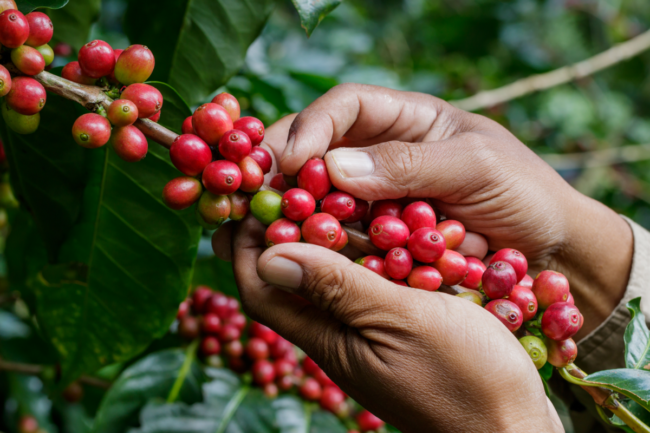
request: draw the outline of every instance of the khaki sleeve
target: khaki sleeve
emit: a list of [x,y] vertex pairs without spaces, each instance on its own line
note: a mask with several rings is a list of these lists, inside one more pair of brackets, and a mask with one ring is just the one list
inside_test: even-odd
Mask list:
[[647,320],[650,319],[650,233],[642,227],[624,216],[624,218],[632,228],[634,240],[634,249],[631,273],[627,289],[620,303],[608,318],[597,328],[587,336],[578,342],[578,357],[575,364],[589,373],[602,370],[625,367],[624,358],[624,335],[625,329],[630,320],[630,316],[625,304],[636,297],[642,297],[641,308]]

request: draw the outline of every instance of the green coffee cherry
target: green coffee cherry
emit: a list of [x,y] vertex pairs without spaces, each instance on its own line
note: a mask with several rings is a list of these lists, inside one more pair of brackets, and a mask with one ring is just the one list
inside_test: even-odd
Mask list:
[[542,368],[546,364],[548,355],[547,347],[541,339],[535,336],[527,336],[519,339],[519,341],[522,345],[528,354],[538,370]]
[[216,195],[208,191],[204,191],[199,200],[197,205],[197,209],[199,216],[199,222],[203,221],[205,223],[210,227],[217,226],[214,228],[217,228],[228,219],[231,208],[230,201],[226,195]]
[[282,197],[276,193],[271,191],[261,191],[256,194],[251,201],[250,206],[251,212],[256,219],[265,225],[269,225],[273,222],[283,217],[281,205]]
[[38,47],[36,47],[36,49],[42,56],[45,62],[46,67],[47,66],[49,65],[53,62],[54,58],[54,54],[53,50],[50,45],[46,44],[43,45]]
[[1,109],[3,118],[10,129],[19,134],[24,134],[22,135],[30,134],[36,131],[40,123],[40,112],[33,115],[23,115],[18,113],[14,110],[10,109],[6,103],[3,103]]
[[479,294],[472,291],[468,291],[466,292],[460,293],[456,295],[456,296],[470,301],[480,306],[482,306],[482,300],[480,295]]

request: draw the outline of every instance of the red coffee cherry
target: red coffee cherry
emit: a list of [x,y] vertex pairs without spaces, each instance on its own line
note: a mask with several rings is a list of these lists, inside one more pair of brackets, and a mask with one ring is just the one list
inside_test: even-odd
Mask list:
[[179,320],[188,315],[190,311],[192,302],[191,299],[186,299],[180,303],[179,306],[176,317]]
[[477,258],[473,257],[465,257],[468,265],[468,272],[466,277],[460,285],[463,287],[470,289],[477,290],[481,284],[483,274],[487,268],[483,262]]
[[508,297],[508,299],[516,304],[522,312],[523,316],[523,321],[526,322],[533,319],[538,309],[538,303],[536,298],[532,291],[527,287],[516,285]]
[[3,11],[0,15],[0,43],[4,46],[10,48],[18,48],[26,42],[30,34],[29,23],[25,16],[17,10],[11,9]]
[[[192,124],[198,136],[211,146],[218,146],[219,142],[224,134],[229,131],[235,129],[245,132],[242,128],[233,127],[233,123],[227,111],[219,105],[212,103],[206,103],[197,108],[192,117]],[[250,142],[253,142],[252,137]]]
[[248,193],[256,193],[260,189],[264,182],[264,175],[262,170],[258,164],[249,156],[247,156],[238,163],[237,165],[241,173],[242,179],[240,187],[241,191]]
[[204,191],[199,200],[197,206],[197,212],[205,224],[209,226],[220,226],[229,216],[231,211],[230,202],[227,196],[223,195],[216,195],[208,191]]
[[310,401],[317,401],[321,398],[322,392],[322,386],[312,377],[305,379],[303,383],[299,386],[298,390],[303,399]]
[[385,269],[389,276],[394,279],[399,280],[407,278],[411,272],[413,267],[413,258],[407,249],[401,248],[393,248],[386,256],[384,263]]
[[192,340],[196,339],[199,335],[200,331],[200,325],[198,319],[193,316],[187,315],[181,319],[180,318],[178,329],[178,334],[183,338],[187,340]]
[[[281,337],[279,335],[274,342],[270,346],[270,352],[271,356],[275,359],[280,359],[285,357],[291,351],[293,351],[293,344]],[[293,366],[293,363],[290,364]]]
[[468,271],[468,265],[465,257],[455,251],[450,250],[446,250],[441,258],[432,264],[440,273],[443,279],[443,284],[450,285],[456,285],[461,283],[466,278]]
[[[113,71],[109,74],[108,78],[110,82],[117,84],[119,84],[118,80],[115,77],[115,69],[113,69]],[[114,57],[116,64],[119,57],[124,50],[122,49],[114,49],[113,51]]]
[[24,115],[33,115],[39,112],[45,105],[47,96],[44,87],[33,78],[20,76],[13,78],[11,89],[6,96],[6,101],[9,107],[18,113]]
[[285,181],[284,176],[282,173],[277,173],[271,180],[269,184],[270,187],[281,192],[287,192],[290,188],[291,190],[291,186]]
[[37,433],[39,429],[39,425],[37,419],[30,415],[23,415],[20,419],[18,425],[18,429],[19,433]]
[[260,338],[252,337],[247,343],[245,347],[245,352],[249,359],[253,360],[257,360],[266,359],[269,357],[269,349],[268,345],[265,341]]
[[288,218],[294,221],[303,221],[313,214],[316,207],[316,203],[314,198],[308,191],[298,188],[294,188],[287,191],[282,198],[281,205],[282,213]]
[[367,201],[361,199],[355,198],[355,210],[353,214],[348,218],[341,222],[345,224],[350,224],[358,222],[362,220],[368,213],[370,206]]
[[221,328],[221,319],[215,314],[209,313],[204,315],[202,319],[201,329],[204,334],[218,334]]
[[446,250],[446,241],[442,234],[434,228],[427,228],[423,227],[410,234],[408,242],[408,248],[415,260],[425,263],[432,263],[442,257]]
[[532,288],[533,282],[533,278],[528,275],[525,275],[518,283],[518,285],[530,288]]
[[99,40],[95,40],[86,44],[79,50],[78,57],[79,64],[83,73],[87,76],[93,78],[99,78],[110,75],[114,68],[115,64],[115,56],[112,47],[104,41]]
[[345,400],[346,398],[344,393],[336,386],[329,386],[324,388],[319,403],[322,408],[338,416],[342,416],[348,413],[349,409]]
[[244,132],[248,135],[252,142],[253,146],[257,146],[263,141],[265,132],[264,126],[262,122],[258,119],[253,117],[243,117],[238,119],[233,123],[234,129],[240,130]]
[[385,215],[386,216],[381,216],[373,220],[368,231],[371,242],[377,247],[387,251],[393,248],[406,246],[410,234],[407,225],[396,217]]
[[237,340],[241,337],[241,330],[236,326],[232,324],[224,324],[221,329],[219,333],[219,339],[222,343],[226,343]]
[[419,201],[410,204],[403,209],[401,217],[409,229],[410,232],[412,233],[421,228],[436,228],[436,216],[432,207],[423,201]]
[[332,247],[331,248],[332,250],[337,252],[341,250],[347,246],[349,239],[347,232],[345,230],[341,230],[341,235],[338,242]]
[[274,383],[267,383],[267,384],[263,386],[263,392],[266,397],[270,399],[274,399],[278,396],[279,392],[278,386]]
[[250,336],[262,339],[269,345],[274,343],[280,338],[278,334],[270,328],[258,322],[252,322],[250,326],[249,331]]
[[136,44],[130,46],[121,53],[117,59],[114,68],[114,75],[117,81],[127,86],[136,83],[144,83],[151,75],[154,69],[155,61],[153,54],[149,48],[142,45]]
[[497,262],[489,264],[482,277],[482,289],[489,298],[494,299],[504,298],[511,294],[517,281],[516,273],[510,264],[505,262]]
[[407,278],[408,286],[428,291],[437,291],[441,285],[443,280],[442,276],[438,270],[430,266],[420,266],[413,269]]
[[294,364],[289,361],[285,359],[278,359],[274,364],[275,371],[276,375],[276,378],[279,378],[290,375],[294,372]]
[[272,363],[265,359],[261,359],[256,361],[255,361],[251,369],[253,380],[255,384],[262,386],[269,384],[273,382],[275,378],[275,371],[274,367]]
[[356,420],[361,432],[375,431],[383,427],[385,423],[380,419],[368,411],[364,410],[357,416]]
[[237,99],[232,95],[224,92],[214,97],[211,102],[221,106],[227,111],[230,117],[233,122],[237,121],[240,117],[240,106]]
[[[65,400],[69,403],[76,403],[82,400],[84,394],[84,390],[82,385],[78,381],[74,381],[67,386],[62,392],[61,394],[64,400]],[[39,433],[38,429],[35,433]]]
[[0,97],[3,97],[8,94],[11,89],[12,85],[12,81],[11,76],[8,70],[4,66],[0,65]]
[[465,228],[462,223],[454,220],[446,220],[439,223],[435,228],[442,233],[445,238],[447,245],[447,249],[453,250],[459,247],[463,242],[465,238]]
[[568,301],[567,300],[570,293],[569,283],[565,276],[558,272],[546,270],[538,274],[534,280],[531,288],[537,299],[540,308],[545,309],[555,303]]
[[217,315],[225,321],[230,313],[230,309],[228,300],[227,296],[220,292],[213,292],[211,296],[205,301],[204,309],[204,313],[213,313]]
[[302,365],[303,370],[306,375],[313,375],[320,370],[320,368],[310,357],[306,356],[303,360]]
[[81,70],[80,66],[78,61],[70,62],[63,67],[61,74],[62,78],[63,78],[76,83],[86,85],[93,85],[96,83],[97,79],[86,76]]
[[399,201],[395,200],[379,200],[372,203],[371,211],[371,219],[373,220],[381,216],[391,216],[399,219],[402,215],[403,207]]
[[77,118],[72,127],[72,134],[75,141],[78,145],[87,148],[97,148],[106,144],[109,140],[111,136],[111,126],[107,119],[98,114],[92,113],[87,113]]
[[162,108],[163,104],[163,98],[161,93],[154,87],[150,85],[141,83],[136,83],[128,86],[121,94],[121,99],[125,99],[133,101],[138,109],[138,118],[150,118]]
[[299,242],[301,238],[301,230],[296,223],[286,218],[281,218],[270,224],[265,233],[265,244],[269,247],[285,243]]
[[195,290],[192,295],[192,305],[193,311],[197,314],[203,314],[206,301],[212,297],[213,293],[212,289],[206,286],[197,286]]
[[108,120],[115,126],[124,126],[131,125],[138,119],[138,110],[136,105],[132,101],[125,99],[119,99],[112,102],[107,111]]
[[323,199],[321,205],[321,211],[329,214],[333,216],[338,220],[341,221],[351,217],[354,213],[356,205],[354,197],[346,192],[336,191],[326,195]]
[[484,308],[491,313],[507,327],[509,331],[513,332],[520,328],[523,322],[522,313],[518,306],[514,303],[505,299],[500,299],[487,302],[489,303]]
[[491,263],[499,261],[503,261],[508,263],[512,266],[516,273],[517,277],[517,281],[521,281],[526,275],[528,268],[527,260],[523,254],[517,250],[509,248],[499,250],[495,253],[490,262]]
[[227,195],[235,192],[240,186],[242,182],[242,174],[237,165],[229,161],[220,160],[209,163],[204,169],[202,177],[202,182],[206,189],[216,195]]
[[161,116],[162,110],[159,110],[157,113],[152,116],[148,118],[147,119],[152,121],[156,123],[158,123],[159,120]]
[[297,177],[298,187],[307,191],[313,196],[315,200],[321,200],[328,194],[332,186],[326,166],[325,162],[319,158],[312,158],[306,162],[300,170]]
[[148,144],[146,138],[139,129],[132,125],[114,128],[111,137],[111,142],[116,153],[122,160],[129,162],[138,162],[146,156],[148,149]]
[[302,237],[306,240],[305,241],[311,244],[322,246],[329,249],[336,245],[341,235],[342,229],[338,220],[329,214],[319,213],[311,216],[304,221],[301,228]]
[[545,342],[547,348],[548,356],[547,361],[556,368],[563,368],[574,362],[578,353],[578,349],[576,344],[573,339],[569,338],[561,341],[555,341],[548,338]]
[[189,116],[183,121],[182,126],[182,133],[185,134],[192,134],[197,135],[193,127],[192,120],[192,116]]
[[408,287],[408,284],[406,282],[399,280],[390,280],[390,281],[399,286]]
[[558,341],[565,340],[576,334],[582,325],[582,320],[581,315],[577,307],[566,302],[559,302],[553,304],[547,308],[542,317],[541,326],[542,332],[550,339]]
[[241,220],[249,213],[250,209],[250,202],[247,196],[241,192],[237,191],[238,192],[233,193],[228,196],[231,204],[231,212],[229,218],[232,220],[237,221]]
[[195,176],[201,173],[212,160],[212,152],[206,143],[197,136],[190,134],[184,134],[177,137],[172,144],[170,150],[170,158],[175,167],[184,174],[188,176]]
[[13,63],[23,74],[33,76],[43,71],[45,67],[45,60],[39,51],[31,46],[23,45],[11,51],[11,59]]
[[25,17],[29,26],[29,35],[24,44],[34,47],[38,47],[49,43],[53,35],[53,25],[51,20],[45,13],[35,11],[28,13]]
[[252,145],[248,136],[241,131],[235,130],[230,130],[224,134],[219,143],[219,151],[224,158],[234,163],[238,163],[251,153]]
[[390,278],[385,269],[384,260],[377,256],[372,255],[364,257],[355,260],[355,264],[356,263],[372,271],[386,279]]
[[221,350],[221,346],[219,341],[216,337],[212,336],[207,336],[202,339],[200,346],[200,350],[202,354],[206,357],[219,354]]
[[273,161],[271,156],[268,151],[258,146],[252,148],[249,156],[259,165],[262,170],[263,174],[266,174],[270,172],[272,167]]
[[570,292],[569,295],[566,301],[566,302],[572,304],[570,305],[575,305],[575,302],[572,294]]
[[241,357],[244,352],[244,346],[240,340],[235,340],[224,344],[223,349],[223,353],[229,357],[234,358]]

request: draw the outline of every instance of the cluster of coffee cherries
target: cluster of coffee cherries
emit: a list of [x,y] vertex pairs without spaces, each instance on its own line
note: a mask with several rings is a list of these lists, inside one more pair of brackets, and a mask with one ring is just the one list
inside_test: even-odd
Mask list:
[[[295,393],[308,402],[316,402],[324,409],[343,419],[349,418],[354,406],[345,394],[323,371],[313,360],[300,354],[296,347],[269,328],[257,322],[249,322],[241,312],[238,300],[206,286],[198,286],[189,298],[181,303],[177,314],[178,324],[178,334],[189,341],[200,340],[199,351],[206,364],[215,367],[225,366],[239,374],[248,374],[254,385],[263,389],[264,394],[270,398],[275,398],[281,393]],[[375,431],[384,425],[382,421],[367,411],[361,409],[356,416],[357,423],[361,432]]]
[[16,72],[24,75],[12,77],[8,68],[0,64],[0,97],[6,97],[1,109],[4,120],[11,129],[20,134],[28,134],[33,132],[37,129],[40,122],[40,112],[45,105],[47,97],[44,87],[32,77],[43,71],[54,59],[54,52],[48,44],[53,36],[53,23],[46,14],[36,11],[25,15],[18,11],[13,0],[3,2],[0,6],[0,43],[15,68]]

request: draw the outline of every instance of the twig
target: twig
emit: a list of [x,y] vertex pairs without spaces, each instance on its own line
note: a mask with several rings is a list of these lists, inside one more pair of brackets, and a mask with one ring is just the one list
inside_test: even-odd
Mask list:
[[501,88],[480,92],[474,96],[449,102],[457,107],[469,111],[473,111],[494,106],[534,92],[550,88],[592,75],[595,73],[629,59],[645,51],[650,49],[650,31],[647,31],[630,40],[615,46],[586,60],[545,73],[531,76],[514,82]]
[[650,144],[643,144],[639,145],[631,145],[592,151],[564,154],[548,154],[539,156],[543,159],[556,170],[568,170],[584,168],[593,168],[609,166],[617,164],[635,162],[650,159]]
[[[46,367],[41,365],[20,363],[8,361],[0,359],[0,370],[8,371],[30,375],[41,375]],[[111,382],[91,376],[82,375],[78,380],[81,383],[99,388],[108,389],[112,385]]]

